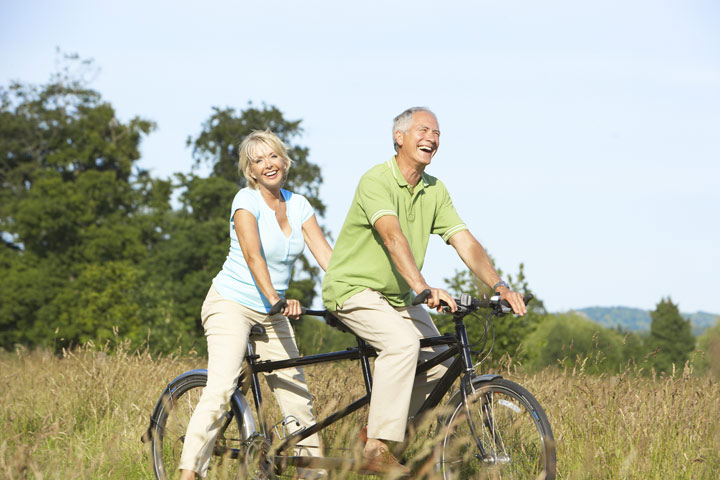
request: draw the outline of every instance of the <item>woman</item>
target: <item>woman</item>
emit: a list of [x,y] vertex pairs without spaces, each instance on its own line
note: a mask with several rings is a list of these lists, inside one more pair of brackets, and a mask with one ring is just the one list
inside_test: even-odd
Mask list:
[[[208,382],[189,423],[180,463],[181,479],[195,479],[195,473],[206,476],[210,456],[226,406],[238,380],[252,324],[263,324],[267,333],[267,340],[254,342],[255,353],[265,360],[278,360],[300,356],[288,317],[297,318],[301,312],[300,302],[288,299],[282,314],[268,315],[270,308],[283,297],[289,283],[292,267],[306,244],[321,267],[326,270],[332,250],[320,228],[311,206],[303,196],[282,189],[291,163],[285,145],[277,136],[269,131],[256,131],[247,136],[240,146],[239,169],[249,186],[240,190],[233,200],[230,218],[230,251],[220,273],[215,277],[203,305],[201,315],[208,344]],[[289,368],[267,374],[266,379],[277,400],[283,415],[296,417],[303,427],[313,424],[312,400],[301,368]],[[303,441],[299,455],[323,455],[316,433]]]

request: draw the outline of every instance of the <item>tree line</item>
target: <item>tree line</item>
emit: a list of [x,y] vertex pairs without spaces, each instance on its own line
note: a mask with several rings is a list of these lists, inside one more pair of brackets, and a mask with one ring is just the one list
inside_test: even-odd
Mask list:
[[[213,107],[197,135],[187,138],[194,162],[191,172],[178,172],[170,178],[157,178],[139,166],[141,141],[157,127],[153,122],[136,116],[124,122],[118,119],[113,106],[83,80],[94,65],[75,56],[66,56],[64,66],[42,86],[14,82],[0,91],[0,348],[11,349],[15,344],[59,350],[90,341],[102,343],[122,339],[162,352],[205,348],[198,312],[211,281],[223,264],[228,248],[229,209],[234,193],[246,184],[237,170],[238,145],[253,130],[272,129],[289,147],[293,164],[286,187],[306,196],[321,219],[326,208],[318,193],[323,180],[320,168],[309,160],[309,149],[298,143],[302,133],[301,120],[287,120],[277,107],[248,105],[244,110]],[[537,298],[524,318],[505,317],[495,322],[495,344],[490,361],[497,363],[508,358],[538,368],[550,365],[568,365],[581,355],[603,356],[595,370],[613,370],[633,362],[652,361],[652,368],[667,371],[686,362],[697,347],[688,325],[669,298],[658,303],[649,336],[603,328],[574,314],[549,314]],[[299,346],[305,353],[347,347],[353,339],[311,318],[296,323]],[[320,271],[303,257],[296,266],[287,296],[308,305],[313,302]],[[720,328],[709,329],[697,345],[705,354],[705,370],[720,362]],[[488,294],[466,271],[446,281],[452,293]],[[508,276],[517,291],[530,292],[521,264],[518,275]],[[435,318],[441,330],[448,329],[450,320],[441,314]],[[196,173],[202,165],[211,173],[203,177]],[[483,334],[474,330],[479,323],[470,325],[471,337]]]

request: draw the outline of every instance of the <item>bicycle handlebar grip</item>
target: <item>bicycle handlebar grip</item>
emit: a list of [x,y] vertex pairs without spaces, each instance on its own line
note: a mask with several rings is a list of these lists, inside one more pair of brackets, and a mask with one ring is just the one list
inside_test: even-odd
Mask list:
[[287,301],[283,298],[280,299],[280,300],[273,305],[268,313],[270,316],[280,313],[287,305]]
[[[527,306],[529,303],[534,297],[531,293],[527,293],[523,298],[523,303]],[[508,309],[511,309],[510,303],[503,299],[500,303],[502,306]]]
[[532,293],[527,293],[523,298],[524,304],[527,306],[534,297]]
[[431,289],[427,289],[420,292],[413,300],[411,305],[415,306],[426,303],[427,299],[431,296]]

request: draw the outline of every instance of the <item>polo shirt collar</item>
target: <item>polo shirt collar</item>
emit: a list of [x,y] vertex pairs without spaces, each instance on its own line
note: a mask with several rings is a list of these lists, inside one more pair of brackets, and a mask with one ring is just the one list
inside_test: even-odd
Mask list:
[[[400,171],[397,162],[396,157],[394,154],[388,162],[388,165],[396,181],[400,187],[408,187],[409,185]],[[418,187],[421,183],[423,184],[421,188],[429,185],[426,173],[424,171],[421,175],[422,181],[418,183]]]

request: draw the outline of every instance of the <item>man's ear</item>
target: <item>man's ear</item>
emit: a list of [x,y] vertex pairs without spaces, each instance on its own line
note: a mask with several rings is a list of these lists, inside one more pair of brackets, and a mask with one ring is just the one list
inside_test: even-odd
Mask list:
[[404,134],[400,130],[396,130],[394,133],[395,141],[397,144],[397,145],[401,147],[403,144],[404,138]]

